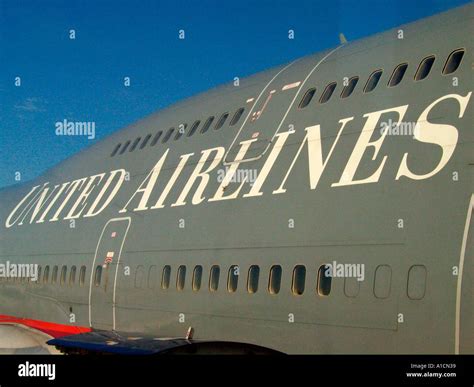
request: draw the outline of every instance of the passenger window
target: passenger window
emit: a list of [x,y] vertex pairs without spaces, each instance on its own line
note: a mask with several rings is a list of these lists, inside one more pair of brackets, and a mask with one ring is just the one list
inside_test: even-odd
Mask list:
[[332,280],[332,276],[325,274],[330,274],[326,272],[328,268],[328,265],[321,265],[318,271],[317,286],[317,293],[321,296],[327,296],[330,294],[331,290]]
[[170,130],[169,128],[166,134],[163,138],[162,143],[166,143],[169,140],[175,129],[174,128],[170,128]]
[[58,272],[58,266],[54,266],[53,268],[52,275],[52,284],[55,284],[57,282]]
[[163,269],[161,286],[164,290],[168,289],[170,284],[171,272],[171,267],[168,265],[166,265]]
[[176,286],[179,291],[183,290],[185,285],[186,270],[186,266],[182,265],[178,267],[177,278]]
[[209,288],[211,292],[217,291],[219,285],[220,267],[217,265],[215,265],[211,267],[209,284]]
[[73,286],[75,284],[76,274],[76,266],[72,266],[71,269],[69,279],[69,286]]
[[202,266],[198,265],[196,266],[195,266],[193,274],[192,287],[194,291],[199,291],[201,287],[202,279],[202,274],[203,270]]
[[386,299],[390,296],[392,271],[390,266],[386,265],[379,265],[376,269],[375,273],[374,286],[374,293],[375,297],[382,299]]
[[238,122],[242,115],[245,109],[243,108],[239,108],[235,113],[233,117],[230,122],[230,126],[232,126],[234,125]]
[[374,90],[376,87],[380,79],[383,72],[382,70],[375,70],[370,76],[364,88],[364,93],[368,93]]
[[453,51],[449,56],[447,60],[443,69],[443,75],[447,75],[452,73],[456,71],[458,68],[460,64],[464,54],[465,50],[463,49],[460,49]]
[[398,65],[393,72],[388,84],[389,87],[393,87],[399,84],[402,80],[407,69],[408,65],[407,63],[403,63],[403,64]]
[[147,286],[149,289],[153,289],[156,287],[157,283],[157,269],[156,265],[153,265],[149,267],[147,282]]
[[358,296],[360,289],[360,282],[362,282],[357,279],[359,278],[351,277],[348,277],[344,278],[344,294],[348,297],[353,298]]
[[141,139],[141,137],[137,137],[139,138],[136,138],[129,150],[129,152],[133,152],[137,146]]
[[151,147],[155,146],[162,135],[163,131],[159,131],[159,133],[158,131],[150,144]]
[[298,108],[301,109],[305,108],[311,101],[316,91],[316,88],[310,88],[305,94],[299,104]]
[[189,137],[191,137],[196,131],[199,126],[200,122],[200,120],[198,120],[194,122],[190,130],[187,135]]
[[[38,264],[37,273],[37,279],[36,284],[40,284],[42,271],[42,267],[39,265]],[[3,276],[2,279],[3,281]]]
[[84,286],[85,282],[86,268],[86,266],[82,266],[80,270],[79,282],[81,287]]
[[408,276],[407,293],[408,297],[413,300],[420,300],[425,297],[426,288],[427,270],[424,265],[413,265],[409,270]]
[[120,154],[126,153],[125,152],[130,144],[131,142],[129,139],[124,145],[120,152]]
[[227,119],[229,115],[229,113],[225,112],[227,113],[223,113],[217,123],[214,129],[216,130],[221,129]]
[[334,82],[326,86],[326,87],[321,97],[319,102],[322,104],[328,102],[331,97],[332,96],[337,84],[338,83]]
[[101,265],[97,265],[95,272],[94,283],[96,287],[99,287],[101,283],[102,270],[102,266]]
[[249,269],[247,287],[247,291],[252,294],[257,292],[258,291],[259,279],[259,275],[260,271],[259,266],[255,265],[252,265]]
[[430,56],[428,57],[423,59],[420,64],[415,75],[415,80],[417,81],[425,79],[428,76],[433,65],[435,60],[435,56]]
[[67,266],[62,266],[60,280],[60,285],[63,286],[66,282],[67,270]]
[[144,139],[141,144],[140,147],[140,149],[142,149],[146,146],[152,135],[150,134],[148,134]]
[[280,265],[276,265],[271,268],[270,272],[269,283],[269,292],[272,294],[278,294],[280,290],[281,284],[282,269]]
[[228,275],[227,287],[229,292],[232,293],[236,291],[238,286],[238,281],[240,272],[239,271],[239,267],[236,265],[232,265],[229,270]]
[[141,288],[143,287],[144,275],[144,268],[142,265],[138,265],[136,270],[135,277],[135,288]]
[[293,271],[292,288],[292,293],[295,295],[301,295],[304,293],[305,285],[306,270],[305,266],[301,265],[296,265]]
[[201,134],[204,134],[210,127],[215,118],[216,117],[212,116],[208,118],[201,129]]
[[121,143],[119,143],[119,145],[118,143],[111,154],[111,157],[114,157],[119,149],[120,149],[121,145]]
[[350,96],[353,92],[358,82],[359,78],[358,76],[354,76],[348,80],[348,84],[344,87],[342,92],[341,94],[341,98],[346,98]]

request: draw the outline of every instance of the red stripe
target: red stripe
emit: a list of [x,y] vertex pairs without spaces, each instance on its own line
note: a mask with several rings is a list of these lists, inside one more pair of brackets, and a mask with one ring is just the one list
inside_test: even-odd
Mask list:
[[47,334],[55,338],[71,335],[83,333],[91,331],[91,328],[78,326],[60,324],[25,318],[21,318],[10,316],[0,315],[0,324],[5,323],[18,324],[22,325],[38,330]]

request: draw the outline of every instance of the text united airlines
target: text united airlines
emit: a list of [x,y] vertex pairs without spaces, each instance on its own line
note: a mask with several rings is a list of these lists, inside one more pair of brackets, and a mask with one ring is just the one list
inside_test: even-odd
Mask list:
[[[166,206],[174,207],[183,206],[190,201],[192,205],[198,205],[204,201],[213,202],[243,198],[258,197],[263,195],[262,187],[289,138],[295,131],[277,133],[274,138],[272,147],[252,184],[245,179],[231,189],[226,189],[232,181],[241,163],[245,160],[250,148],[257,138],[240,142],[238,151],[233,161],[219,181],[219,185],[209,198],[204,194],[210,180],[211,175],[225,158],[226,151],[224,147],[216,147],[202,150],[197,163],[195,153],[181,154],[177,165],[156,199],[151,199],[169,152],[169,148],[166,150],[123,206],[119,206],[118,213],[123,214],[131,211],[135,212],[160,209]],[[7,228],[29,224],[38,224],[70,219],[85,218],[96,216],[109,206],[120,190],[126,178],[127,173],[125,169],[118,169],[53,185],[48,182],[33,187],[11,211],[5,222]],[[445,167],[455,151],[459,135],[456,127],[448,124],[433,123],[429,121],[430,111],[441,103],[453,105],[457,110],[459,119],[462,119],[472,94],[470,91],[466,96],[455,94],[447,94],[437,99],[424,109],[417,121],[417,129],[413,135],[414,141],[440,146],[438,163],[423,173],[415,172],[420,170],[415,157],[409,157],[409,153],[404,153],[394,179],[424,180],[433,177]],[[383,132],[377,140],[370,140],[383,115],[389,114],[398,116],[396,123],[400,125],[410,105],[399,106],[364,114],[365,122],[346,164],[338,181],[332,182],[331,187],[341,187],[362,184],[377,183],[382,175],[388,156],[377,157],[388,132]],[[320,124],[306,127],[304,137],[297,150],[296,154],[283,175],[280,184],[271,191],[272,195],[282,194],[287,191],[286,182],[303,150],[307,151],[310,189],[315,190],[323,173],[344,130],[355,117],[347,117],[338,121],[338,132],[326,155],[323,155]],[[372,149],[375,173],[363,178],[356,178],[359,165],[367,149]],[[178,196],[171,198],[170,194],[185,167],[192,163],[196,163]]]

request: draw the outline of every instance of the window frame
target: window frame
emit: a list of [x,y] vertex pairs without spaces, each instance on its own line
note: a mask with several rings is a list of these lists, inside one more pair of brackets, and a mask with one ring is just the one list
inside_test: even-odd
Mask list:
[[[466,52],[466,48],[465,50],[464,46],[453,51],[449,54],[443,67],[442,74],[444,76],[450,75],[457,71],[459,68]],[[456,68],[448,73],[446,70],[449,63],[453,56],[459,52],[462,52],[462,54],[458,64],[457,64]]]
[[[302,264],[298,264],[300,265],[296,265],[293,269],[291,290],[293,295],[297,296],[301,296],[304,294],[306,281],[306,272],[307,274],[306,266]],[[297,287],[298,284],[297,271],[303,269],[303,273],[302,284],[300,284],[300,287]]]
[[[343,99],[350,97],[353,93],[359,81],[360,77],[356,75],[349,78],[348,83],[347,85],[343,87],[343,89],[340,94],[340,98]],[[352,88],[348,94],[346,95],[344,95],[344,94],[349,87],[351,86],[351,81],[352,83],[355,79],[355,82]]]
[[[269,293],[273,295],[277,295],[281,290],[281,283],[283,270],[281,265],[276,264],[271,266],[269,276],[268,289]],[[275,274],[275,270],[279,270],[279,277],[276,281],[278,282],[274,283],[274,279],[273,277]],[[273,285],[278,284],[277,288]]]
[[229,116],[229,112],[225,112],[223,113],[222,113],[218,121],[217,120],[215,127],[214,125],[214,130],[219,130],[223,127]]
[[[323,94],[322,92],[319,102],[321,104],[325,104],[330,101],[330,100],[334,94],[335,91],[337,86],[337,82],[336,81],[329,83],[324,89]],[[330,93],[328,97],[326,99],[326,94],[327,94]]]
[[[298,109],[302,110],[306,108],[311,102],[315,95],[317,91],[317,88],[315,87],[311,87],[313,88],[308,89],[303,96],[298,105]],[[307,98],[307,102],[306,100]]]
[[220,274],[220,266],[218,265],[212,265],[210,269],[209,282],[209,290],[212,292],[217,292],[219,288]]
[[242,116],[245,110],[245,108],[244,107],[240,107],[234,114],[231,119],[229,123],[229,126],[233,126],[237,124]]
[[[435,55],[431,55],[422,59],[419,64],[414,76],[414,80],[418,82],[419,81],[421,81],[427,78],[430,74],[436,59],[436,57]],[[431,65],[430,65],[428,70],[426,74],[423,78],[419,78],[418,76],[421,70],[422,70],[422,66],[430,59],[432,59]]]
[[201,128],[200,133],[201,134],[205,134],[210,128],[215,119],[215,116],[209,116],[206,120]]
[[[363,93],[365,93],[363,94],[370,93],[376,89],[382,77],[384,71],[380,68],[381,69],[374,70],[369,76],[365,85],[364,84]],[[377,74],[380,74],[374,86],[369,90],[367,90],[369,83]]]
[[145,136],[141,144],[140,145],[139,149],[141,150],[141,149],[145,148],[145,147],[149,141],[151,139],[152,135],[150,132],[149,134],[146,135],[148,136]]
[[[388,81],[387,86],[391,88],[394,87],[398,86],[403,80],[405,77],[406,73],[408,69],[408,62],[404,62],[399,64],[394,68],[394,69]],[[393,84],[392,85],[392,81],[399,70],[400,68],[404,68],[403,74],[401,76],[397,83]]]

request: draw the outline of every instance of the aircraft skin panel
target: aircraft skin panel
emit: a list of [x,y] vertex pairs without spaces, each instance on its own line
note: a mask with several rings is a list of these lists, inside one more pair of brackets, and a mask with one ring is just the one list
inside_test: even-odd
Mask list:
[[[474,8],[473,4],[322,52],[241,80],[240,86],[226,85],[178,103],[117,132],[68,159],[31,182],[0,190],[1,247],[0,262],[32,263],[50,267],[49,280],[58,266],[57,283],[0,280],[0,323],[10,321],[31,326],[35,320],[69,327],[73,330],[102,329],[163,337],[184,337],[191,326],[197,340],[244,343],[287,353],[455,353],[457,326],[466,327],[473,313],[458,297],[458,278],[452,267],[457,267],[465,232],[466,210],[474,190],[473,169],[473,67]],[[187,131],[196,119],[202,121],[195,134],[175,140],[176,130],[168,141],[110,157],[116,145],[187,123]],[[319,267],[332,262],[364,265],[364,280],[333,278],[329,295],[318,294]],[[382,122],[421,124],[418,133],[383,135],[379,129]],[[466,50],[458,70],[448,75],[442,74],[447,59],[454,50]],[[305,266],[305,293],[296,296],[292,291],[295,266]],[[249,173],[246,181],[225,181],[230,160]],[[124,227],[104,228],[114,218],[130,218],[119,261],[116,239],[124,238]],[[277,295],[269,292],[269,274],[275,265],[281,266],[281,288]],[[414,80],[419,63],[430,55],[436,57],[428,77]],[[387,86],[397,64],[408,63],[404,79],[394,87]],[[250,295],[247,289],[250,268],[259,265],[259,289]],[[472,289],[472,264],[464,265],[462,298]],[[362,91],[372,72],[383,70],[377,87],[370,93]],[[239,267],[237,291],[228,291],[228,277],[232,264]],[[354,93],[342,99],[344,80],[359,77]],[[220,266],[219,288],[215,291],[209,290],[212,266]],[[201,290],[191,288],[195,265],[203,267]],[[95,285],[95,269],[103,264],[108,286]],[[472,352],[472,334],[460,333],[462,352]],[[297,107],[306,91],[314,86],[316,93],[306,108]],[[338,83],[330,100],[321,104],[322,93],[331,82]],[[169,289],[162,289],[163,269],[169,264],[171,271]],[[183,290],[177,289],[179,266],[187,267]],[[215,117],[212,127],[204,135],[198,131],[209,116]],[[243,106],[245,111],[235,126],[228,125],[235,111]],[[230,115],[221,130],[213,127],[225,111]],[[44,206],[26,206],[44,193]],[[76,266],[75,284],[69,284],[70,267]],[[64,190],[49,210],[48,205],[65,184]],[[79,279],[81,266],[87,267],[83,285]],[[67,275],[61,284],[61,267],[67,266]],[[457,325],[456,304],[463,308]],[[108,241],[98,244],[103,229]],[[470,237],[466,251],[472,252]]]

